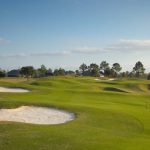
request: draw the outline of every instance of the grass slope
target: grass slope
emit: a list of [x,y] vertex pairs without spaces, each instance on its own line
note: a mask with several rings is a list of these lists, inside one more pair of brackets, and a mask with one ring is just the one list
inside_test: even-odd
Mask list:
[[76,119],[73,121],[66,124],[56,125],[37,125],[8,122],[0,122],[0,150],[74,150],[147,150],[150,145],[150,89],[150,82],[145,80],[127,80],[105,81],[95,81],[94,78],[84,77],[53,77],[49,78],[42,78],[42,79],[26,81],[25,79],[12,79],[10,78],[0,79],[0,86],[13,87],[20,87],[32,90],[32,93],[0,93],[0,108],[12,108],[24,105],[32,105],[49,106],[67,110],[76,114]]

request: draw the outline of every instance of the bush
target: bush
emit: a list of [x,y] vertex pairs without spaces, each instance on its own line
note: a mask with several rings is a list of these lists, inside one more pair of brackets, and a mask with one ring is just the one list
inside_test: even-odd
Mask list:
[[0,70],[0,77],[5,77],[6,73],[5,75],[5,71]]
[[148,80],[150,80],[150,72],[147,77]]

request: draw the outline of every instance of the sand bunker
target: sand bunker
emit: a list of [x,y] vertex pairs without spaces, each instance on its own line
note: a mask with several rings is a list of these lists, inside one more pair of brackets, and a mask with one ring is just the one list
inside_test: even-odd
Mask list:
[[74,119],[74,115],[73,113],[69,113],[64,111],[50,108],[44,107],[26,106],[21,106],[21,107],[14,109],[0,109],[0,121],[7,121],[20,122],[24,123],[39,124],[58,124],[65,123]]
[[110,78],[109,81],[114,81],[115,79],[114,78]]
[[93,80],[99,81],[101,79],[95,79]]
[[115,79],[114,78],[104,79],[102,80],[97,78],[93,80],[100,81],[114,81]]
[[18,88],[10,88],[0,87],[0,92],[4,92],[15,93],[22,93],[29,92],[29,90]]

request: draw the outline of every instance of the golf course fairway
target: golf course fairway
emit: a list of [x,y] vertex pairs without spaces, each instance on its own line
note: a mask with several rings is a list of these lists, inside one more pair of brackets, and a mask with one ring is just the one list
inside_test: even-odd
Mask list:
[[40,125],[6,121],[0,121],[0,150],[74,150],[148,150],[150,146],[150,81],[142,79],[138,80],[137,79],[103,80],[96,80],[92,77],[47,77],[49,78],[31,79],[27,80],[23,78],[0,78],[0,87],[19,88],[26,89],[31,92],[19,93],[0,92],[0,109],[12,109],[24,106],[48,107],[63,110],[75,114],[75,119],[67,123],[54,125]]

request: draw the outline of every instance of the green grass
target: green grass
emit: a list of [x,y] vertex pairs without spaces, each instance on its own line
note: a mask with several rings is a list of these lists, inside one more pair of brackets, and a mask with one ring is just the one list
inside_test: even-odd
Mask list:
[[26,105],[49,106],[61,109],[63,109],[76,114],[76,119],[66,124],[54,125],[37,125],[9,122],[0,122],[0,150],[74,150],[148,150],[150,146],[150,81],[142,80],[135,80],[95,81],[94,78],[88,77],[49,77],[51,78],[33,79],[26,81],[26,79],[19,78],[10,78],[0,79],[0,86],[11,87],[21,87],[33,91],[29,93],[0,93],[0,108],[11,108],[18,107],[22,105]]

